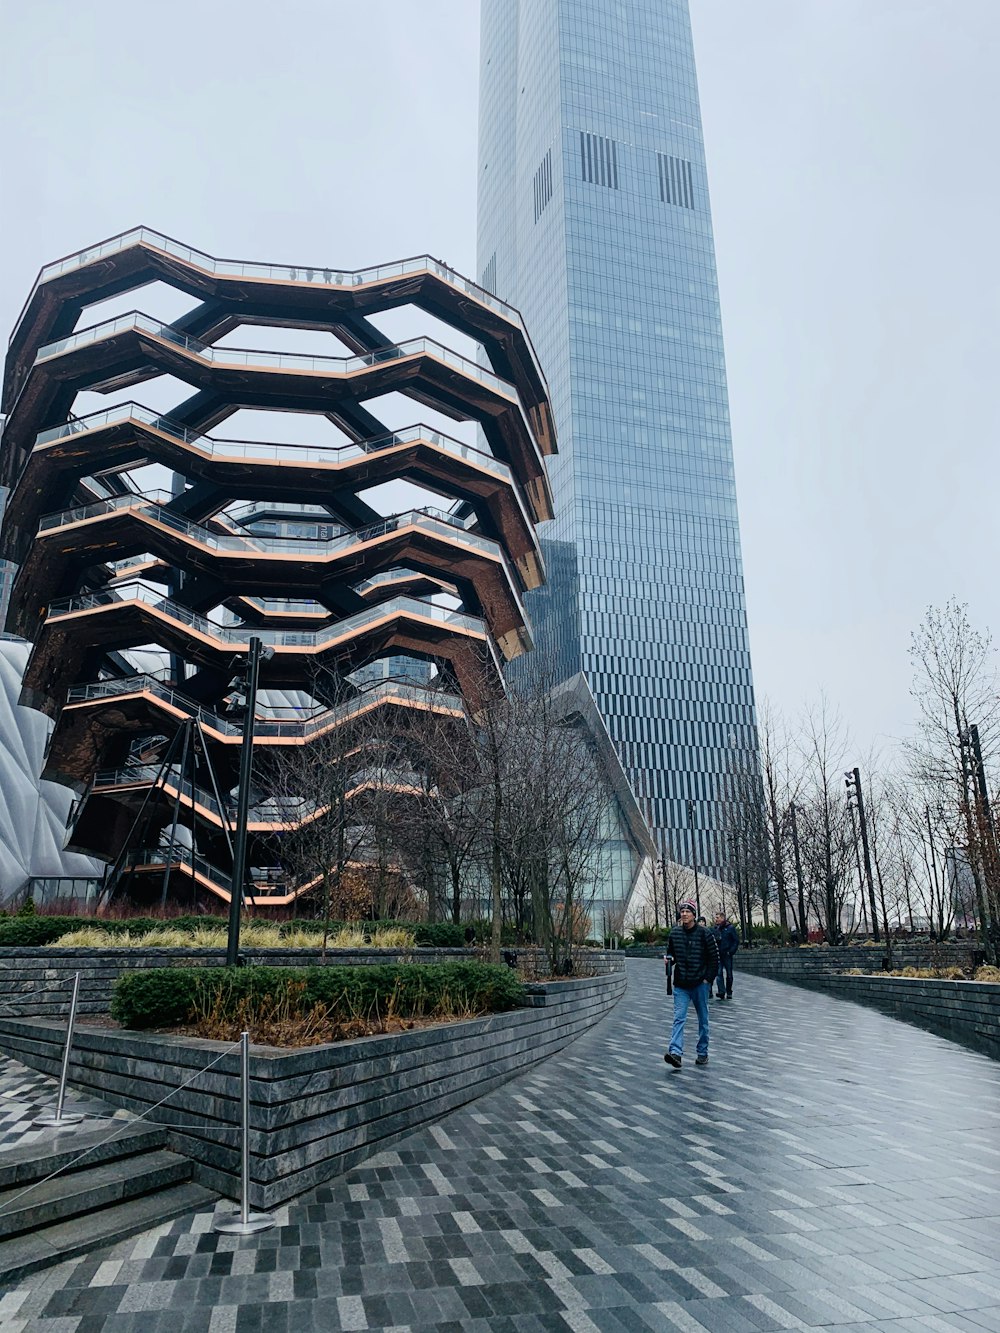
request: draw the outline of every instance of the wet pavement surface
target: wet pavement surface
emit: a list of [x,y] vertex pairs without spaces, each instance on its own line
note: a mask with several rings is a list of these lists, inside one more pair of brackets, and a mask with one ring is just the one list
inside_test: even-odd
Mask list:
[[[681,1071],[663,1063],[671,1015],[660,962],[630,961],[629,990],[614,1011],[564,1052],[277,1212],[278,1227],[253,1239],[217,1235],[208,1212],[183,1219],[0,1291],[0,1331],[16,1333],[266,1333],[378,1329],[516,1333],[663,1330],[720,1333],[785,1329],[1000,1331],[1000,1063],[857,1005],[739,973],[733,1002],[713,1001],[710,1064],[696,1069],[692,1010]],[[8,1107],[45,1097],[45,1081],[10,1062],[0,1067],[0,1115]]]

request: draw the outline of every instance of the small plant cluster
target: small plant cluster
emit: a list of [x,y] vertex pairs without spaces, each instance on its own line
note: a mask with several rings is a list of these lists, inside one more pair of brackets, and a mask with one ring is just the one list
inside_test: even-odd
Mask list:
[[476,962],[458,962],[435,965],[409,964],[291,969],[263,967],[146,969],[127,973],[116,982],[110,1015],[124,1027],[143,1029],[193,1025],[199,1034],[229,1041],[247,1029],[255,1039],[290,1044],[330,1040],[386,1028],[388,1022],[463,1017],[512,1009],[524,1002],[524,988],[509,968]]
[[[226,943],[226,921],[218,915],[188,915],[165,921],[153,917],[93,918],[37,914],[29,898],[15,915],[0,916],[0,947],[42,947],[61,941],[64,947],[134,947],[141,938],[144,947],[221,947]],[[462,947],[465,943],[465,927],[448,922],[412,923],[386,920],[370,922],[327,922],[330,942],[340,936],[338,947],[362,947],[371,944],[377,934],[380,943],[374,947]],[[243,922],[240,941],[248,947],[319,947],[326,924],[321,920],[297,919],[280,923]],[[70,934],[78,936],[74,941],[65,940]],[[145,938],[158,931],[157,939]],[[196,945],[190,937],[201,936]],[[254,932],[274,932],[255,936]]]

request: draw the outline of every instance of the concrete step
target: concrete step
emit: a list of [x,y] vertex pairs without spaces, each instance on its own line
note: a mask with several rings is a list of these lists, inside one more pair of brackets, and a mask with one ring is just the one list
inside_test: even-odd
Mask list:
[[76,1169],[27,1185],[21,1184],[0,1193],[0,1241],[18,1234],[75,1218],[88,1218],[108,1206],[190,1181],[192,1165],[188,1159],[164,1150],[156,1150],[82,1169]]
[[7,1191],[16,1186],[24,1187],[57,1171],[65,1171],[79,1160],[79,1169],[85,1169],[162,1148],[167,1140],[164,1129],[137,1123],[103,1121],[90,1129],[85,1121],[79,1128],[21,1147],[14,1148],[0,1152],[0,1191]]
[[56,1223],[0,1241],[0,1287],[7,1286],[36,1271],[78,1256],[89,1255],[139,1233],[190,1213],[213,1210],[218,1196],[204,1188],[188,1182],[105,1207],[95,1213]]

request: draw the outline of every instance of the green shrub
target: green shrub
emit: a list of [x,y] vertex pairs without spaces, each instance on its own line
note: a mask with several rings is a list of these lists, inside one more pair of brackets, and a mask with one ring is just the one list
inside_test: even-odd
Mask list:
[[0,947],[41,947],[51,943],[70,931],[79,929],[85,922],[79,917],[49,917],[34,915],[23,916],[19,914],[0,922]]
[[36,916],[36,907],[33,898],[29,896],[24,899],[19,908],[17,915],[22,918],[28,918]]
[[416,945],[420,946],[442,948],[465,947],[465,926],[455,924],[451,922],[418,923],[414,928]]
[[389,1011],[400,1017],[418,1017],[463,1010],[498,1012],[523,1004],[524,989],[512,969],[472,961],[431,965],[413,964],[296,968],[257,967],[140,969],[125,974],[116,982],[111,1009],[112,1017],[125,1027],[140,1028],[171,1026],[188,1021],[197,1010],[237,1008],[241,1001],[285,998],[295,983],[305,983],[298,1002],[303,1013],[319,1008],[336,1019],[385,1014]]
[[781,944],[785,940],[780,924],[773,923],[766,925],[755,923],[752,927],[752,936],[755,941],[759,941],[769,944]]
[[124,1027],[143,1028],[172,1025],[184,1022],[192,1014],[199,998],[202,980],[197,973],[203,969],[165,968],[139,970],[124,974],[116,982],[111,1005],[111,1016]]

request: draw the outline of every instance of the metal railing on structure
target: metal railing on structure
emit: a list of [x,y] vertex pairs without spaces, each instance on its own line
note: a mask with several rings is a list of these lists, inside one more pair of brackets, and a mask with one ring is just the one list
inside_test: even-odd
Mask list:
[[279,442],[266,442],[212,437],[192,430],[131,400],[111,408],[90,413],[39,433],[35,440],[35,448],[42,448],[61,439],[133,420],[191,446],[207,456],[238,459],[251,458],[263,461],[287,461],[301,463],[339,463],[411,443],[424,442],[494,473],[501,478],[510,479],[510,469],[506,464],[481,450],[421,423],[393,432],[346,444],[318,446]]
[[[366,711],[384,700],[399,698],[402,702],[461,713],[465,708],[459,696],[417,686],[389,682],[374,687],[336,707],[322,710],[304,718],[286,719],[256,718],[254,729],[255,738],[309,738]],[[157,676],[145,674],[70,687],[66,704],[73,705],[142,692],[149,694],[219,734],[242,737],[243,724],[234,722],[194,702]]]
[[261,370],[279,370],[346,375],[411,357],[427,355],[494,391],[522,411],[517,391],[513,385],[476,363],[431,338],[423,336],[371,352],[344,357],[318,356],[306,353],[282,353],[211,346],[137,309],[85,328],[40,347],[35,355],[35,365],[131,330],[153,336],[210,365]]
[[473,634],[489,642],[484,621],[477,617],[405,596],[390,599],[318,630],[277,630],[244,625],[221,625],[139,583],[56,599],[49,604],[47,620],[105,607],[123,607],[131,603],[141,604],[162,615],[226,646],[246,647],[251,637],[258,637],[264,645],[283,648],[321,649],[324,645],[353,636],[369,626],[395,616],[409,616],[426,620],[449,629]]
[[471,281],[437,259],[425,254],[355,271],[314,266],[295,266],[217,259],[147,227],[138,227],[42,267],[26,306],[40,285],[75,269],[143,243],[217,276],[258,278],[322,286],[356,286],[428,272],[502,316],[523,331],[523,324],[520,312],[482,286]]

